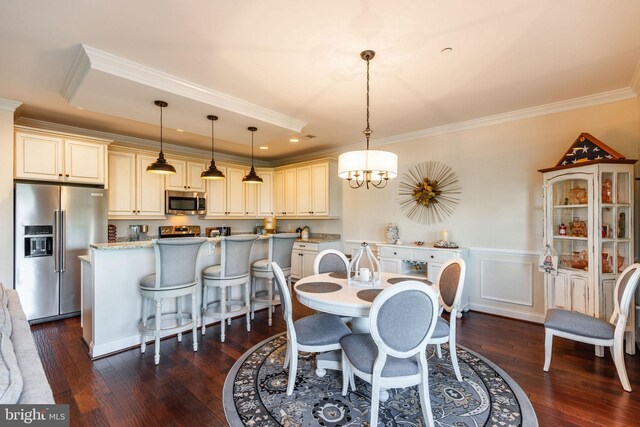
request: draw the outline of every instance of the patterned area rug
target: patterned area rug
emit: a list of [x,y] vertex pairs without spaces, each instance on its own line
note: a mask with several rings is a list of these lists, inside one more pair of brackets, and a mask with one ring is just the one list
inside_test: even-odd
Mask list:
[[[319,425],[327,427],[368,425],[371,385],[356,377],[356,391],[350,390],[347,396],[341,396],[341,372],[329,370],[323,378],[315,376],[315,354],[302,353],[299,360],[295,389],[291,396],[286,395],[288,371],[282,369],[286,348],[286,335],[279,334],[256,345],[238,360],[226,378],[223,394],[225,413],[230,426],[308,426]],[[538,426],[537,420],[531,404],[522,390],[505,372],[483,357],[458,345],[458,358],[463,381],[458,382],[452,369],[447,345],[443,345],[443,358],[438,359],[431,345],[428,356],[430,397],[435,426]],[[401,389],[390,389],[388,401],[380,405],[379,426],[424,426],[417,387]]]

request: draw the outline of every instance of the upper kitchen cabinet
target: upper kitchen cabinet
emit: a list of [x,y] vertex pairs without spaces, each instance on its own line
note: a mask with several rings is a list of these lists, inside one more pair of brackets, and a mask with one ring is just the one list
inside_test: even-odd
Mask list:
[[201,173],[206,169],[205,163],[192,161],[180,160],[167,157],[167,161],[176,168],[176,174],[166,176],[166,190],[175,191],[185,191],[206,192],[206,185],[204,181],[201,177]]
[[165,184],[163,175],[147,173],[145,168],[156,160],[155,156],[130,152],[110,151],[108,156],[109,160],[109,219],[157,219],[165,217],[165,201],[164,194]]
[[270,170],[258,170],[259,176],[263,179],[263,183],[258,186],[257,203],[257,217],[271,216],[275,214],[274,207],[274,172]]
[[[338,217],[340,213],[340,196],[341,188],[337,174],[337,166],[335,162],[325,161],[301,165],[294,168],[287,168],[276,172],[276,215],[290,215],[296,217],[320,217],[325,218]],[[292,185],[287,179],[287,173],[292,177]],[[291,210],[290,205],[296,206]]]
[[210,180],[207,184],[207,218],[228,217],[242,217],[246,216],[245,205],[245,184],[242,182],[245,172],[243,168],[228,166],[230,167],[218,167],[225,175],[225,179],[221,180]]
[[286,215],[287,216],[295,216],[296,212],[296,168],[288,168],[290,169],[279,170],[275,172],[274,177],[275,213],[278,216]]
[[15,141],[16,145],[15,156],[15,177],[19,179],[25,179],[105,185],[105,168],[107,146],[111,141],[92,138],[80,137],[60,133],[46,132],[40,132],[35,129],[16,127]]

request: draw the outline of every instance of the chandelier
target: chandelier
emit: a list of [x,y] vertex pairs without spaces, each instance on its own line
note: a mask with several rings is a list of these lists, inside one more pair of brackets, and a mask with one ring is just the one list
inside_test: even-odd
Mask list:
[[170,164],[166,160],[164,156],[163,149],[163,136],[162,132],[163,128],[162,113],[163,108],[168,107],[168,102],[157,100],[153,103],[160,108],[160,150],[158,159],[154,162],[148,165],[146,171],[149,173],[166,175],[171,174],[175,174],[176,172],[175,168]]
[[369,149],[371,132],[369,120],[370,118],[370,87],[369,66],[370,60],[374,58],[375,52],[371,50],[366,50],[360,53],[361,58],[367,62],[367,69],[366,100],[367,105],[366,110],[366,127],[363,132],[366,138],[366,150],[360,150],[347,152],[340,155],[338,161],[338,176],[347,180],[351,188],[359,188],[364,186],[368,189],[372,186],[376,188],[382,188],[386,186],[388,180],[397,176],[397,154],[389,152]]
[[212,126],[211,139],[211,160],[209,168],[201,173],[201,178],[205,180],[223,180],[225,177],[224,173],[217,168],[215,163],[214,156],[214,124],[218,119],[218,117],[214,115],[207,115],[207,119],[211,121]]
[[243,183],[248,184],[263,184],[263,179],[258,176],[254,168],[254,153],[253,146],[254,148],[254,143],[253,136],[254,138],[254,133],[258,129],[252,126],[247,128],[251,133],[252,137],[251,138],[252,142],[251,143],[252,150],[251,159],[251,167],[250,171],[242,180]]

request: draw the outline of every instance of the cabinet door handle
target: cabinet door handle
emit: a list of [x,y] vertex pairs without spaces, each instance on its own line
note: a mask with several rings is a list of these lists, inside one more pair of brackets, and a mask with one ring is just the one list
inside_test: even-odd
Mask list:
[[306,246],[304,245],[299,245],[299,247],[303,248]]

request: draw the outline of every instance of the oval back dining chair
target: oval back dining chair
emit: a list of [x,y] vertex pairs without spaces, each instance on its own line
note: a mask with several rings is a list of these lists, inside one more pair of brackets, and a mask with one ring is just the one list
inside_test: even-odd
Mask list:
[[555,336],[598,346],[610,347],[611,354],[620,380],[625,391],[630,392],[631,388],[624,361],[624,352],[623,348],[625,329],[631,306],[632,301],[640,279],[640,264],[636,263],[629,266],[620,274],[614,290],[614,311],[608,322],[574,311],[559,309],[548,309],[544,323],[545,329],[545,353],[544,372],[548,371],[551,362],[553,338]]
[[350,376],[355,375],[372,385],[370,425],[377,426],[381,389],[407,387],[418,385],[423,415],[426,425],[433,426],[433,418],[430,405],[426,351],[427,343],[435,328],[438,315],[438,305],[437,294],[431,287],[416,281],[407,281],[385,289],[373,301],[370,312],[370,324],[371,334],[353,334],[343,337],[340,341],[342,348],[343,389],[341,394],[346,397]]
[[[437,349],[437,354],[438,358],[442,358],[441,348],[441,344],[448,343],[452,365],[457,380],[462,381],[461,375],[457,358],[456,341],[456,321],[458,312],[461,308],[460,306],[466,273],[466,266],[464,261],[459,258],[455,258],[448,261],[441,267],[436,281],[436,285],[439,290],[439,302],[440,306],[439,313],[435,330],[428,344],[435,344]],[[449,322],[441,316],[444,310],[450,313],[450,320]]]
[[[182,340],[182,331],[192,329],[193,337],[193,351],[197,351],[197,303],[196,292],[198,281],[198,275],[196,271],[196,263],[198,253],[206,238],[187,237],[185,238],[157,239],[152,241],[155,253],[156,265],[156,273],[145,276],[140,280],[139,289],[142,300],[142,315],[139,330],[142,336],[141,352],[145,353],[146,347],[145,336],[151,336],[155,338],[155,365],[159,364],[160,358],[160,338],[177,332],[178,341]],[[176,298],[177,312],[162,314],[162,301],[167,298]],[[182,300],[184,296],[191,296],[191,313],[182,313]],[[173,319],[176,325],[162,329],[162,322]],[[155,316],[149,316],[149,304],[155,302]],[[186,324],[185,319],[189,320]]]
[[[221,263],[203,269],[202,319],[202,335],[206,334],[206,317],[216,317],[220,319],[221,329],[221,342],[225,341],[226,322],[231,320],[232,316],[246,314],[246,329],[250,332],[250,255],[253,244],[258,237],[254,235],[239,235],[221,237]],[[242,286],[243,299],[233,300],[231,289],[235,286]],[[210,300],[210,291],[215,294],[215,289],[219,289],[219,295],[217,299]]]
[[[269,241],[268,258],[255,261],[252,266],[251,317],[253,319],[255,315],[255,304],[263,304],[267,306],[268,312],[268,325],[272,326],[272,314],[274,311],[274,306],[279,303],[273,280],[273,274],[271,266],[274,261],[280,266],[287,280],[288,289],[291,289],[291,274],[292,252],[295,241],[298,237],[298,233],[281,233],[269,235]],[[259,291],[256,288],[256,278],[262,278],[267,280],[267,285],[265,290]]]
[[289,370],[287,390],[287,395],[291,395],[294,389],[299,351],[318,353],[340,349],[340,339],[352,332],[337,315],[325,313],[312,315],[293,321],[292,316],[292,306],[291,295],[283,273],[278,264],[274,262],[272,266],[280,297],[282,312],[287,328],[287,350],[283,367],[285,368],[289,365]]
[[342,272],[347,273],[349,266],[349,262],[345,255],[341,252],[333,249],[326,249],[319,253],[314,260],[313,271],[314,274],[319,274],[333,272]]

